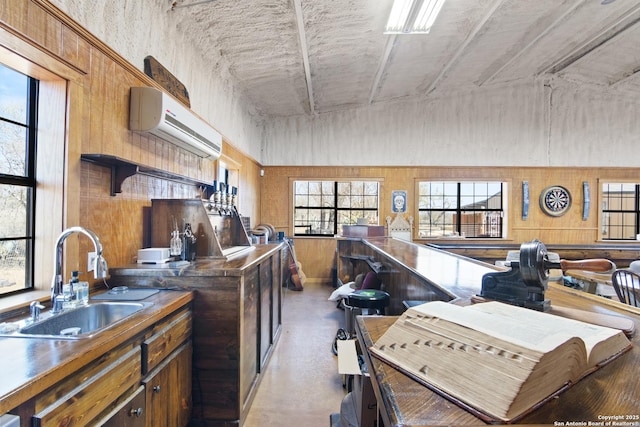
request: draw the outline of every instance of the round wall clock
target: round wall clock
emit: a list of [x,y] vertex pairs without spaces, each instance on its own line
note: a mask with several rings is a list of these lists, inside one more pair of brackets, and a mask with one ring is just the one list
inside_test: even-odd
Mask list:
[[550,186],[543,190],[540,196],[540,208],[548,215],[557,217],[564,215],[569,209],[571,205],[571,196],[568,190],[561,186]]

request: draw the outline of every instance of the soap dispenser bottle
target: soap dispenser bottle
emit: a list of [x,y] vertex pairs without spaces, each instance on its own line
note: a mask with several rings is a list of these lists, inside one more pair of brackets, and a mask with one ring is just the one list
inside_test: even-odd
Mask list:
[[67,284],[63,285],[63,310],[75,308],[76,303],[77,299],[76,295],[76,291],[78,288],[78,284],[79,280],[78,275],[78,271],[73,271],[71,281]]

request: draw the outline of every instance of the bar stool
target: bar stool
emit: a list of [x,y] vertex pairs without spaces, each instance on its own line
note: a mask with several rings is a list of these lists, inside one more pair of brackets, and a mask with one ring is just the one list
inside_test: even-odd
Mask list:
[[376,314],[383,315],[390,302],[390,297],[388,293],[380,290],[372,289],[361,289],[353,292],[345,297],[343,301],[346,319],[346,329],[350,337],[355,337],[355,316],[364,314],[369,315]]

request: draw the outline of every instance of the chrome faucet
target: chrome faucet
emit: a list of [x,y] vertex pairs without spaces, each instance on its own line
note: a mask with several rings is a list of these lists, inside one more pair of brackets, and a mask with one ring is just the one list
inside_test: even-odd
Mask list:
[[74,233],[81,233],[89,237],[93,243],[96,253],[93,269],[94,269],[94,278],[106,278],[108,271],[106,260],[102,256],[103,248],[97,235],[90,230],[79,226],[75,226],[64,230],[57,240],[55,247],[55,271],[52,282],[51,303],[52,308],[50,313],[55,314],[62,311],[62,305],[58,299],[63,293],[62,260],[62,247],[64,242],[68,236]]

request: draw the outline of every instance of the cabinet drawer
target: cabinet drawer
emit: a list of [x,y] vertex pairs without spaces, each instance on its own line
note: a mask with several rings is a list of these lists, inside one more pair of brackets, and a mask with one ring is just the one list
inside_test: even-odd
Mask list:
[[183,343],[192,336],[192,315],[191,310],[178,315],[167,322],[163,327],[142,343],[142,374],[146,374],[153,369]]
[[[106,410],[121,395],[138,384],[140,377],[140,363],[141,351],[139,347],[135,346],[99,371],[89,376],[74,376],[65,382],[74,386],[65,393],[58,396],[56,400],[37,412],[33,417],[33,426],[38,427],[42,426],[85,425]],[[61,386],[56,388],[56,394],[65,387]]]
[[144,386],[141,386],[102,420],[96,422],[96,425],[104,427],[145,427],[146,423],[145,392]]

